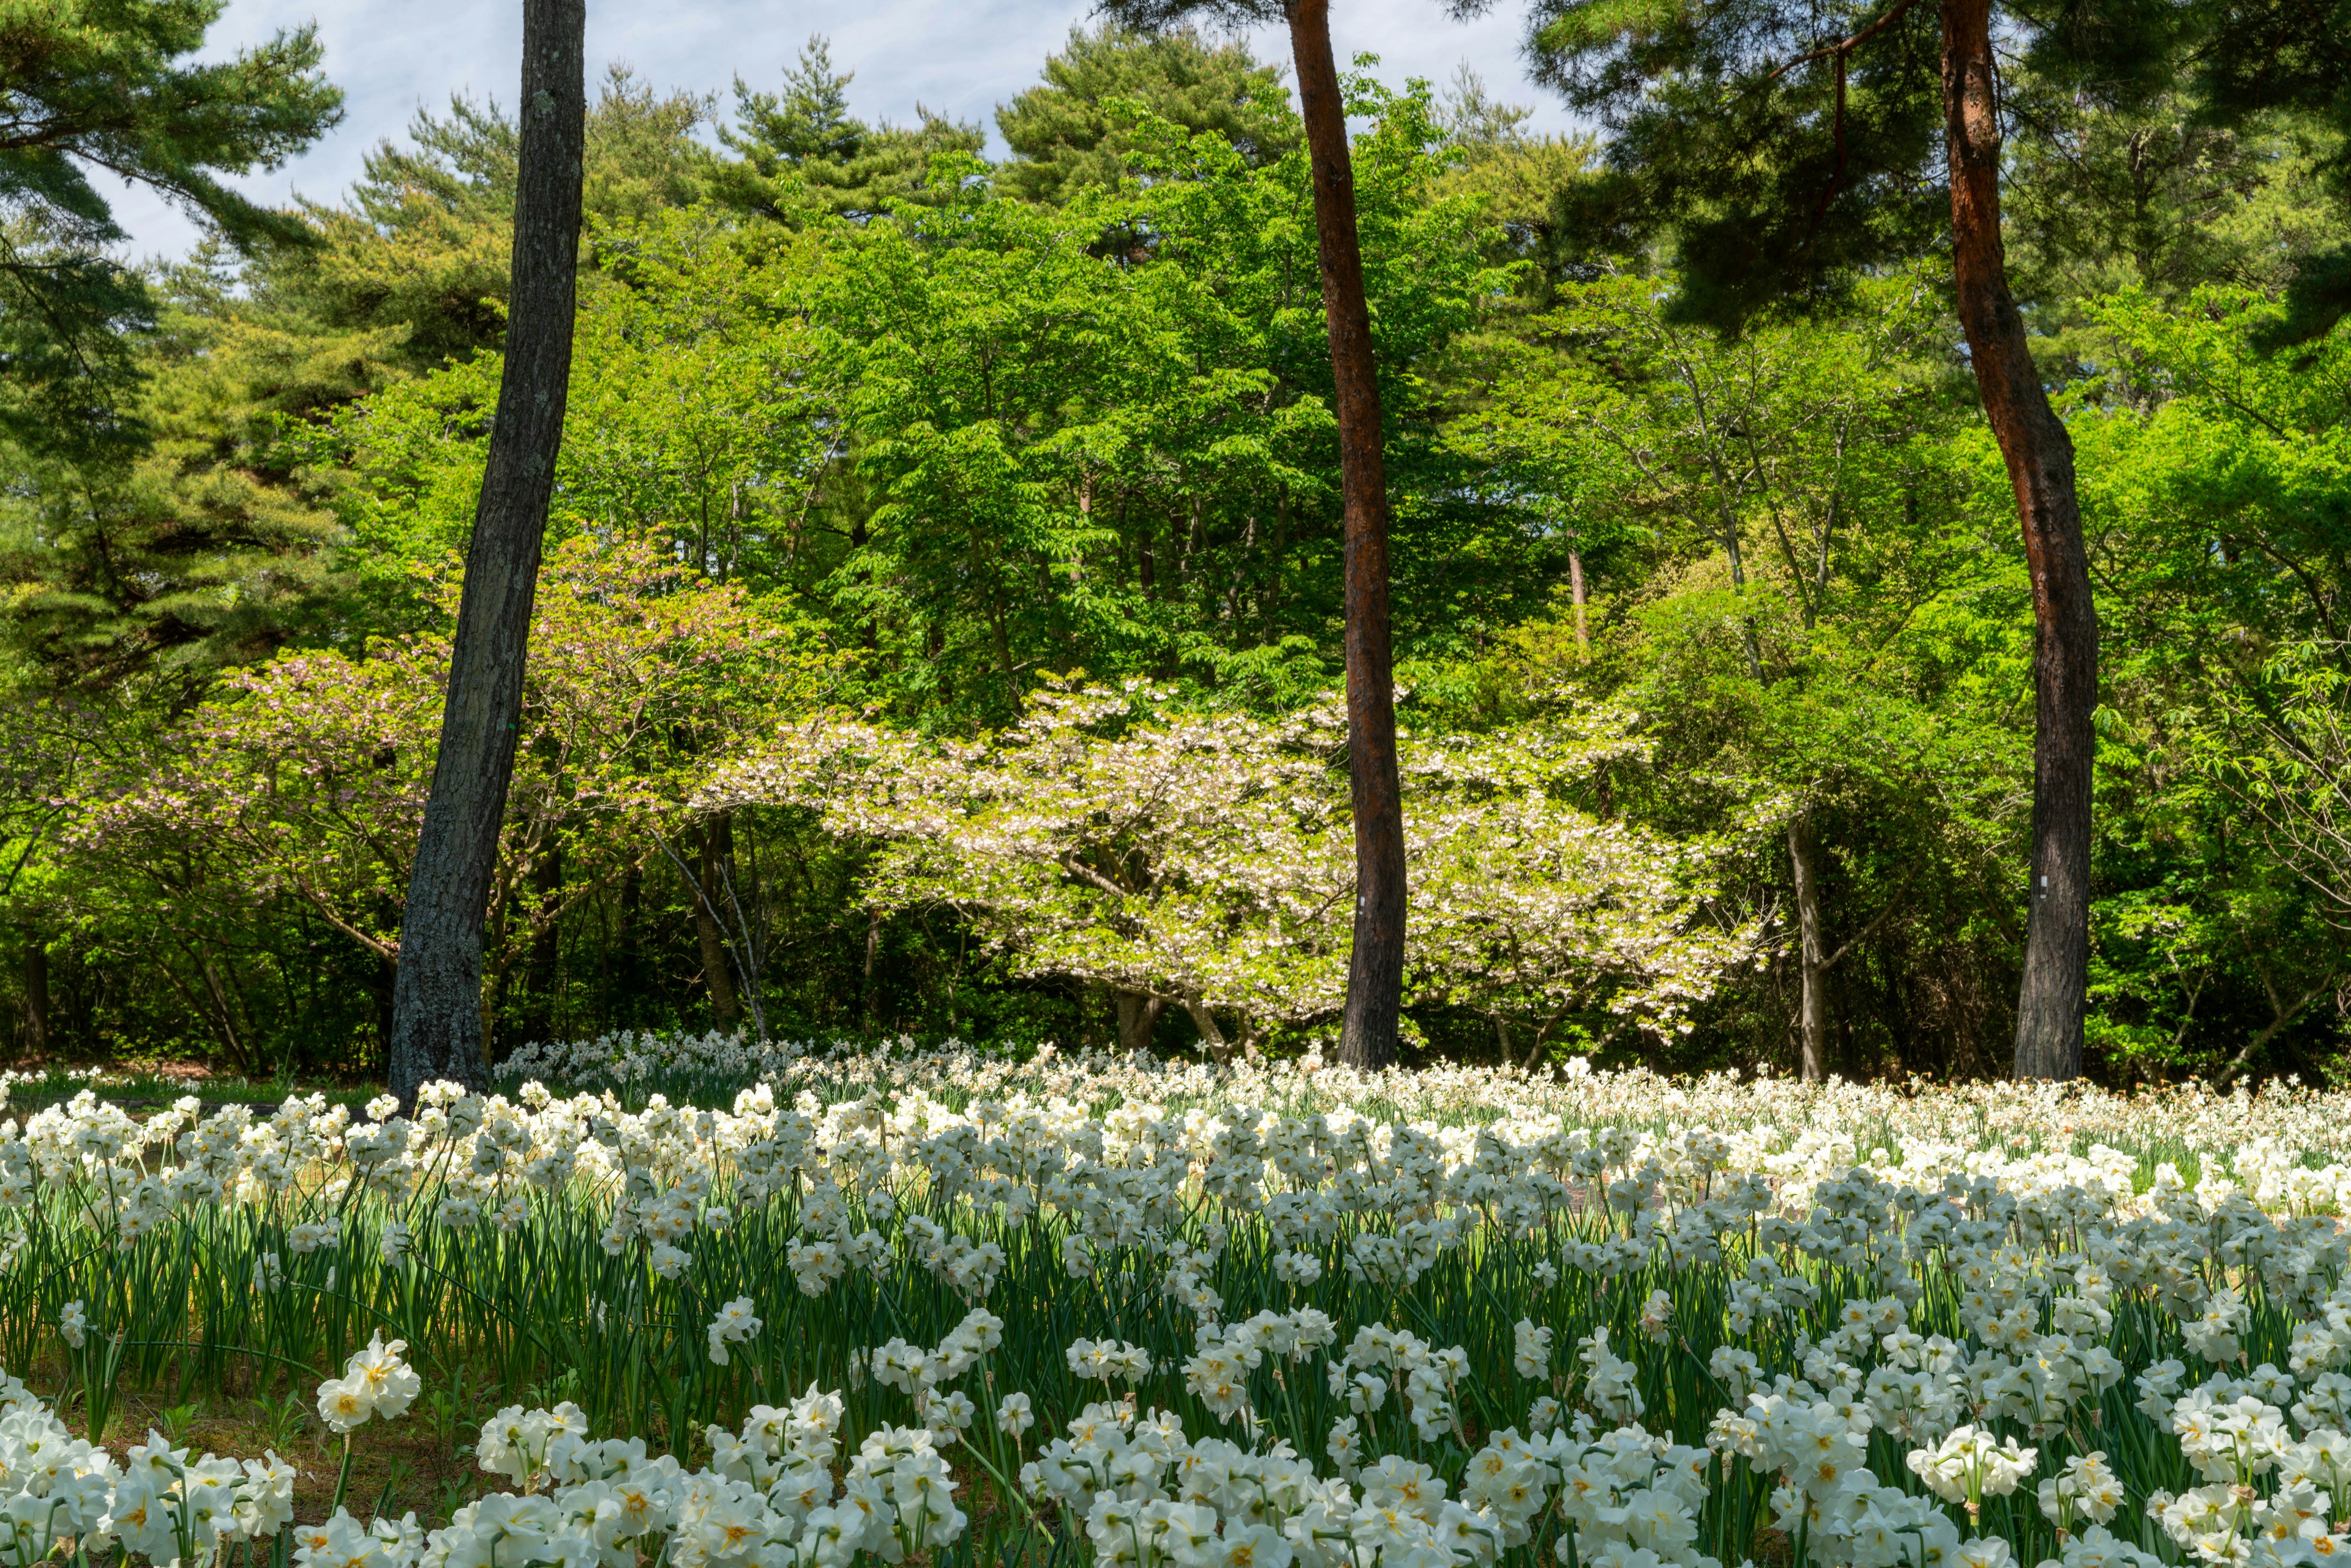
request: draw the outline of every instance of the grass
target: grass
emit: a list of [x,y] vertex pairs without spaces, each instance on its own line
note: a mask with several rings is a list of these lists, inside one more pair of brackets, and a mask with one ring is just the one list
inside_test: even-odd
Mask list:
[[[298,1469],[294,1502],[298,1521],[327,1518],[342,1457],[342,1442],[316,1416],[313,1390],[274,1376],[264,1385],[228,1385],[193,1392],[167,1383],[115,1389],[101,1434],[91,1434],[70,1364],[59,1354],[37,1362],[25,1382],[47,1398],[71,1429],[120,1455],[155,1433],[195,1453],[255,1458],[272,1452]],[[414,1511],[427,1526],[442,1524],[465,1502],[495,1488],[494,1480],[476,1469],[472,1442],[480,1424],[495,1408],[483,1384],[472,1396],[454,1398],[446,1389],[433,1391],[405,1419],[363,1427],[355,1443],[346,1504],[362,1518]]]
[[290,1094],[321,1094],[329,1104],[344,1104],[356,1113],[371,1099],[384,1092],[380,1084],[279,1079],[255,1080],[239,1075],[216,1075],[194,1063],[168,1063],[126,1067],[77,1065],[61,1062],[39,1062],[0,1069],[7,1082],[6,1112],[20,1117],[48,1106],[68,1103],[86,1089],[129,1109],[150,1111],[192,1095],[208,1106],[237,1103],[275,1108]]

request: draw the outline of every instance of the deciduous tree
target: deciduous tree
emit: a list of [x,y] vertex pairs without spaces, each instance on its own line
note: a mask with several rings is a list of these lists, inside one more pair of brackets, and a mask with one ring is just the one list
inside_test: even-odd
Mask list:
[[[1161,1009],[1184,1009],[1217,1060],[1253,1049],[1270,1027],[1300,1025],[1336,1014],[1344,1004],[1353,874],[1346,789],[1333,765],[1345,754],[1343,710],[1326,704],[1275,720],[1175,707],[1166,691],[1134,682],[1117,691],[1060,680],[1033,694],[1020,720],[978,743],[936,740],[839,718],[788,727],[764,753],[718,773],[701,799],[704,808],[786,803],[815,810],[833,833],[879,846],[862,896],[878,912],[945,907],[967,918],[1019,972],[1103,986],[1118,1002],[1123,1045],[1142,1049]],[[1538,1052],[1570,1015],[1622,1020],[1667,1033],[1755,944],[1755,925],[1710,918],[1712,842],[1675,843],[1625,821],[1600,822],[1573,800],[1594,765],[1638,752],[1620,716],[1596,712],[1478,737],[1405,739],[1406,838],[1414,888],[1406,974],[1414,998],[1525,1026]]]
[[[378,641],[360,653],[299,650],[228,676],[224,690],[145,752],[118,755],[105,775],[84,780],[85,806],[70,825],[71,848],[86,863],[145,890],[157,922],[197,954],[291,903],[374,957],[402,961],[414,925],[404,917],[435,759],[459,585],[444,579],[434,590],[442,631]],[[786,620],[757,611],[738,586],[712,582],[653,540],[629,538],[601,545],[576,535],[554,549],[537,596],[516,734],[517,761],[496,828],[486,894],[479,1016],[486,1019],[502,981],[576,909],[695,826],[684,805],[710,772],[768,733],[777,716],[812,700],[830,664],[820,646]]]
[[1296,145],[1298,128],[1282,98],[1277,68],[1259,62],[1239,39],[1212,40],[1189,28],[1142,34],[1107,23],[1092,29],[1073,27],[1065,47],[1046,61],[1041,83],[1022,90],[997,110],[997,124],[1015,156],[998,175],[1011,192],[1029,199],[1061,203],[1088,185],[1114,185],[1131,178],[1130,154],[1136,150],[1132,117],[1113,105],[1139,103],[1159,120],[1225,137],[1253,166],[1269,163]]

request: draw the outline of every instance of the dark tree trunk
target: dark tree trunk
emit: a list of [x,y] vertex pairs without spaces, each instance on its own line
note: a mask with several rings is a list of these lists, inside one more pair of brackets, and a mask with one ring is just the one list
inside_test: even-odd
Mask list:
[[566,401],[571,350],[584,148],[584,0],[525,0],[517,178],[508,328],[501,388],[467,559],[436,760],[403,917],[391,1055],[391,1087],[410,1106],[421,1084],[439,1077],[480,1086],[486,1080],[480,1018],[484,920],[517,744],[528,636]]
[[879,1026],[879,998],[875,982],[879,957],[883,915],[877,908],[871,913],[865,944],[862,976],[862,1008],[864,1025],[869,1031],[876,1031]]
[[[556,1002],[559,985],[561,934],[559,919],[542,916],[532,940],[525,978],[528,994],[527,1010],[518,1033],[523,1043],[554,1040],[558,1025]],[[533,868],[532,889],[544,905],[559,897],[562,884],[562,848],[559,838],[543,852]]]
[[24,1049],[27,1055],[37,1057],[46,1052],[49,1042],[49,1016],[48,956],[46,940],[37,932],[26,932]]
[[2034,800],[2023,977],[2020,995],[2013,1071],[2022,1078],[2074,1078],[2081,1072],[2086,1003],[2094,731],[2098,640],[2069,435],[2053,411],[2031,357],[2025,329],[2006,283],[1999,205],[2001,148],[1988,0],[1942,0],[1942,69],[1953,209],[1954,267],[1958,306],[1988,420],[2001,449],[2016,500],[2031,576],[2035,619]]
[[726,864],[732,853],[731,827],[724,812],[704,824],[700,837],[699,890],[695,901],[695,925],[715,1021],[718,1029],[728,1031],[738,1026],[740,1010],[731,957],[725,939],[725,911],[730,903],[726,889],[731,872]]
[[1114,993],[1120,1048],[1125,1054],[1147,1053],[1151,1049],[1157,1024],[1166,1004],[1162,999],[1120,989]]
[[1322,298],[1332,361],[1343,481],[1346,674],[1351,793],[1357,864],[1353,942],[1340,1059],[1350,1067],[1374,1069],[1393,1064],[1396,1056],[1406,918],[1405,862],[1394,713],[1388,569],[1389,506],[1384,485],[1382,420],[1357,230],[1349,146],[1329,29],[1328,0],[1288,0],[1287,12],[1312,176]]

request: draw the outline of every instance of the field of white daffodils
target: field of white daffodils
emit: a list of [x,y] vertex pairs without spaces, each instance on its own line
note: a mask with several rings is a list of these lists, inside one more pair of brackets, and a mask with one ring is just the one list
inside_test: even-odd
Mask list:
[[[627,1037],[534,1053],[508,1095],[429,1089],[413,1118],[290,1098],[273,1114],[181,1103],[141,1118],[89,1093],[0,1126],[0,1563],[315,1568],[768,1568],[860,1561],[1418,1568],[1556,1561],[1572,1568],[2021,1568],[2326,1562],[2351,1548],[2351,1291],[2337,1216],[2351,1200],[2351,1098],[2294,1088],[2131,1096],[2009,1085],[1900,1088],[1446,1070],[1363,1078],[1309,1061],[1225,1071],[1045,1054],[1019,1063],[955,1051],[835,1054]],[[215,1458],[118,1419],[154,1389],[298,1394],[337,1486],[324,1508],[298,1509],[295,1466],[274,1450]],[[350,1492],[351,1459],[472,1391],[478,1484],[422,1521]]]

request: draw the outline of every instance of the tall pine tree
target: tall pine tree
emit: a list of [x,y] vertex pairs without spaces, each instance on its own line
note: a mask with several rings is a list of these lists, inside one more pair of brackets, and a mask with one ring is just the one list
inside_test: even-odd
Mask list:
[[127,237],[89,175],[96,168],[152,191],[240,247],[307,237],[298,219],[261,207],[223,183],[226,177],[277,167],[340,120],[340,95],[318,70],[321,51],[311,27],[285,31],[224,61],[193,61],[225,0],[64,0],[14,9],[0,44],[0,74],[8,98],[5,135],[0,135],[0,433],[26,451],[78,461],[130,455],[146,434],[123,396],[135,379],[126,340],[152,323],[146,287],[109,255]]
[[2013,1061],[2019,1076],[2071,1078],[2081,1071],[2087,1001],[2092,786],[2098,641],[2070,438],[2047,397],[2010,283],[2001,225],[2001,110],[1992,37],[2015,41],[2036,76],[2122,102],[2152,91],[2169,47],[2168,19],[2129,0],[2088,0],[2043,9],[2015,0],[1995,19],[1992,0],[1838,0],[1824,5],[1784,0],[1731,0],[1696,10],[1663,0],[1539,0],[1530,44],[1541,73],[1579,110],[1602,117],[1614,132],[1605,174],[1565,192],[1566,216],[1592,243],[1634,246],[1669,237],[1678,255],[1684,310],[1730,329],[1774,302],[1825,303],[1869,263],[1948,246],[1960,320],[1986,416],[2003,455],[2022,528],[2035,612],[2034,795],[2026,945]]

